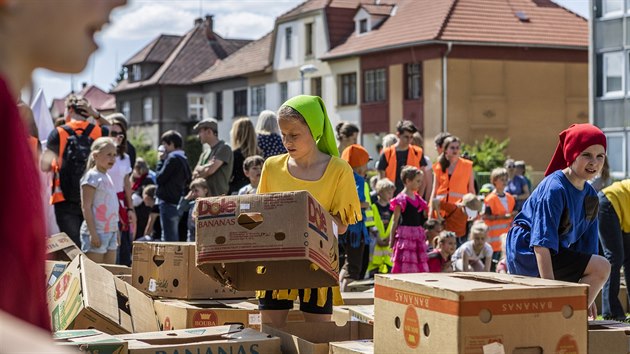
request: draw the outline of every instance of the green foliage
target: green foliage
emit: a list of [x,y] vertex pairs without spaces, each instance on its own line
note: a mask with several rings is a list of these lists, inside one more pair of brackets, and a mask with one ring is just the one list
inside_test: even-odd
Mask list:
[[190,135],[185,138],[184,146],[184,150],[188,160],[190,166],[193,170],[199,159],[201,154],[203,151],[203,147],[199,140],[198,135]]
[[132,134],[129,138],[130,143],[135,147],[137,157],[142,157],[148,164],[150,169],[155,170],[156,168],[158,158],[157,155],[157,151],[148,141],[144,133],[140,133],[136,134]]
[[505,151],[509,143],[509,138],[501,142],[491,137],[485,136],[482,142],[476,141],[471,145],[463,144],[462,149],[463,151],[467,152],[472,159],[474,164],[474,170],[477,172],[489,172],[498,167],[502,167],[506,159]]

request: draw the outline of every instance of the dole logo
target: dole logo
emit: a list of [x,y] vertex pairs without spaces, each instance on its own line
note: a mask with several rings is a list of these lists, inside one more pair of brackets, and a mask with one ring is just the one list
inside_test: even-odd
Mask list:
[[235,201],[229,201],[225,199],[221,199],[217,202],[215,198],[212,201],[208,200],[199,200],[198,215],[203,216],[207,215],[216,216],[228,214],[234,214],[237,206]]
[[325,210],[324,212],[323,208],[312,198],[308,198],[308,215],[309,223],[313,225],[318,229],[325,233],[328,233],[327,227]]

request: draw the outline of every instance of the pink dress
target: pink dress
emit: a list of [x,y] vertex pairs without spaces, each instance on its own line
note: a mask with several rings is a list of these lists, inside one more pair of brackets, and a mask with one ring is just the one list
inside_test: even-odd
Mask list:
[[425,231],[422,226],[426,220],[425,214],[422,212],[428,209],[428,205],[416,192],[414,200],[402,192],[390,201],[390,209],[394,211],[396,206],[401,207],[401,220],[400,224],[396,229],[395,241],[392,260],[393,264],[392,273],[412,273],[429,272],[427,260],[428,261]]

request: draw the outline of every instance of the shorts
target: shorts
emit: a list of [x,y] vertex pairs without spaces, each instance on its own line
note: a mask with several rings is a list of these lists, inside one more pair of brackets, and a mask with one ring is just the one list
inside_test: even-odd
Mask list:
[[[328,288],[326,302],[323,307],[317,306],[318,294],[317,288],[313,288],[311,291],[311,296],[308,302],[303,302],[304,294],[304,290],[299,288],[300,311],[313,314],[332,314],[333,310],[333,292],[332,288]],[[292,310],[294,301],[288,300],[272,299],[273,291],[265,291],[265,298],[259,298],[259,310]]]
[[582,278],[592,255],[590,254],[581,253],[565,248],[561,248],[557,254],[551,256],[551,258],[555,281],[556,280],[577,283]]
[[90,252],[100,254],[104,254],[110,251],[116,251],[118,248],[118,242],[117,237],[118,233],[116,230],[115,232],[99,233],[99,235],[101,242],[101,247],[97,248],[92,247],[89,234],[81,233],[81,251],[85,253]]

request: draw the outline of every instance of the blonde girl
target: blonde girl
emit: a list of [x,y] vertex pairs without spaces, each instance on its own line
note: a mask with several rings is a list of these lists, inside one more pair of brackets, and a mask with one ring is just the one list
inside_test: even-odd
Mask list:
[[85,173],[81,180],[81,202],[84,221],[81,226],[81,250],[92,260],[98,263],[115,264],[117,250],[120,242],[118,234],[119,206],[115,186],[108,172],[116,162],[117,151],[114,141],[108,137],[100,137],[93,142]]

